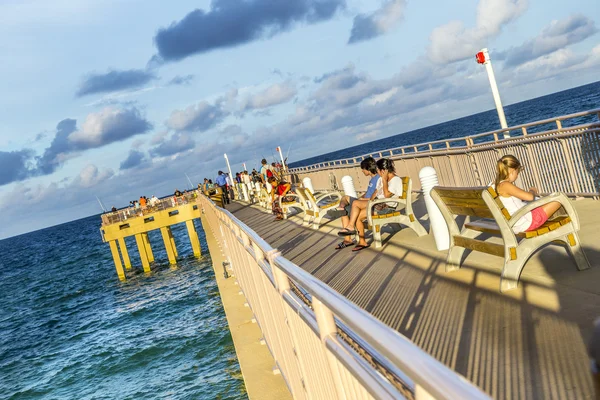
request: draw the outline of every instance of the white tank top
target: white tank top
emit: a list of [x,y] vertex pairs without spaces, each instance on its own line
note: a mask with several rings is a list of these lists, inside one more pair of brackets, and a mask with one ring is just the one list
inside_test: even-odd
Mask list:
[[[513,196],[505,197],[499,194],[499,198],[506,209],[511,216],[515,214],[521,208],[529,203]],[[512,228],[514,233],[520,233],[526,230],[531,226],[532,220],[532,216],[531,212],[528,212],[515,223]],[[501,184],[504,180],[500,182]]]

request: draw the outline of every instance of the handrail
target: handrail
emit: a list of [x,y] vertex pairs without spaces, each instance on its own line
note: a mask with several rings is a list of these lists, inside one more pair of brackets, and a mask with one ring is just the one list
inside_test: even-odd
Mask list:
[[[426,353],[408,339],[378,320],[370,314],[357,306],[309,273],[282,256],[261,237],[242,222],[229,211],[219,208],[208,198],[201,196],[201,202],[215,212],[219,226],[211,228],[218,235],[223,235],[222,240],[227,241],[224,231],[235,232],[235,243],[244,235],[254,246],[244,247],[245,251],[258,261],[266,258],[270,253],[271,274],[276,269],[284,273],[286,277],[296,283],[314,299],[321,303],[342,322],[342,329],[350,328],[350,335],[358,338],[378,353],[376,358],[387,364],[390,371],[399,370],[411,380],[407,385],[411,385],[415,398],[426,398],[449,399],[490,399],[479,388]],[[224,247],[224,251],[231,251],[231,242]],[[262,252],[262,257],[254,254],[255,249]],[[260,268],[270,281],[271,278],[264,269]],[[243,270],[253,267],[245,263]],[[231,224],[235,225],[235,229],[230,228]],[[373,369],[374,376],[379,374]],[[260,307],[251,303],[251,307]],[[212,218],[207,218],[210,225]]]
[[[323,161],[310,165],[292,168],[289,168],[288,172],[293,173],[319,169],[334,166],[339,163],[339,165],[357,165],[357,160],[361,160],[374,154],[390,153],[390,156],[396,156],[401,157],[405,155],[427,154],[433,151],[433,146],[441,144],[446,144],[446,148],[434,149],[437,151],[443,151],[474,147],[484,144],[498,143],[500,142],[505,143],[516,138],[545,134],[554,134],[568,132],[578,129],[598,126],[600,122],[570,126],[565,128],[562,127],[562,122],[571,119],[596,114],[600,120],[600,108],[570,114],[547,119],[516,125],[509,127],[457,138],[450,138],[408,145],[386,149],[342,159]],[[555,122],[557,129],[542,132],[528,133],[527,128],[549,124]],[[497,134],[519,130],[522,132],[517,136],[499,139]],[[482,138],[488,136],[493,136],[495,140],[486,142],[474,143],[474,139]],[[465,142],[464,146],[452,146],[450,145],[457,142]],[[427,150],[419,150],[420,147],[427,147]],[[402,152],[402,154],[394,154],[394,152]],[[411,150],[407,152],[404,150]]]

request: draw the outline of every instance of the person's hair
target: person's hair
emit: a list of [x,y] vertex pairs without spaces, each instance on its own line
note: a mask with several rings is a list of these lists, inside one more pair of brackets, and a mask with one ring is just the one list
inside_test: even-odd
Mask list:
[[497,172],[496,177],[494,183],[495,184],[494,189],[497,190],[497,186],[501,183],[500,182],[507,179],[509,174],[509,168],[516,169],[521,169],[521,164],[517,158],[512,155],[505,155],[497,161]]
[[266,159],[262,159],[261,162],[261,164],[265,165],[266,163],[267,165],[267,160]]
[[377,165],[375,159],[371,157],[368,157],[361,161],[361,162],[360,166],[362,170],[365,170],[373,174],[377,174]]
[[381,170],[385,170],[389,172],[395,173],[395,168],[394,164],[392,160],[386,158],[382,158],[382,159],[377,160],[376,164],[378,169]]
[[218,171],[218,175],[222,175],[223,173],[223,171]]
[[270,183],[273,182],[277,182],[277,179],[273,176],[272,176],[268,178],[268,182]]
[[211,178],[210,180],[209,178],[208,183],[211,184],[213,183]]

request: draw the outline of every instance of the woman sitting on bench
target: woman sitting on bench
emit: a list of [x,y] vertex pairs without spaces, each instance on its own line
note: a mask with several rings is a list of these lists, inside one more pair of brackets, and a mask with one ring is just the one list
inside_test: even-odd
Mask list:
[[[523,167],[517,158],[511,155],[506,155],[497,161],[497,173],[495,181],[495,189],[502,203],[510,215],[514,215],[519,209],[523,207],[529,202],[534,200],[539,194],[536,188],[532,188],[527,192],[514,185],[517,178]],[[562,205],[558,202],[550,202],[532,210],[517,221],[513,227],[514,233],[518,233],[535,230],[545,223]]]
[[[402,180],[396,175],[393,161],[389,159],[381,159],[376,162],[380,177],[376,198],[390,198],[402,196],[403,188]],[[359,251],[369,247],[364,236],[364,225],[363,220],[366,219],[367,213],[368,201],[353,201],[352,208],[348,224],[343,229],[338,232],[338,236],[350,236],[358,233],[359,237],[359,241],[352,251]],[[397,205],[395,202],[377,204],[374,211],[379,215],[390,213],[394,211]]]

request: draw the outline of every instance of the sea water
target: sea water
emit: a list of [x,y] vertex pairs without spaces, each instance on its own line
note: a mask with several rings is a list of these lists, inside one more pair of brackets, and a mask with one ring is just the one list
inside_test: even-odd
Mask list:
[[[126,282],[118,281],[108,244],[102,242],[99,229],[100,216],[87,218],[0,241],[0,399],[246,399],[243,381],[215,280],[201,223],[196,222],[203,253],[202,259],[194,259],[184,223],[174,226],[173,231],[180,257],[176,267],[169,266],[159,232],[150,232],[150,238],[157,262],[151,274],[144,274],[139,268],[130,273]],[[139,265],[139,258],[133,238],[127,238],[132,262]]]

